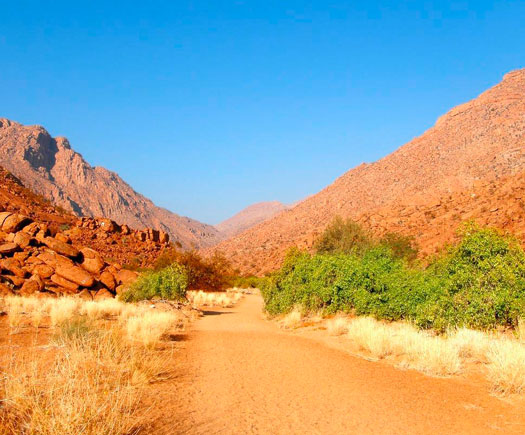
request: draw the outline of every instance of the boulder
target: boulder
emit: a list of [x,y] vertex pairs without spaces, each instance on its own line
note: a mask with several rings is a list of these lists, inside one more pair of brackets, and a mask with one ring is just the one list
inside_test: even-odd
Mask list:
[[20,251],[13,254],[13,258],[21,262],[21,263],[25,263],[27,261],[31,254],[29,251]]
[[124,235],[128,235],[132,232],[131,231],[128,225],[122,225],[121,228],[121,234]]
[[82,248],[81,251],[83,258],[81,266],[88,271],[93,274],[99,274],[103,268],[105,264],[98,252],[92,249],[88,248]]
[[43,290],[43,281],[40,286],[40,282],[36,280],[29,279],[24,282],[19,292],[20,295],[25,296],[31,295],[36,292]]
[[113,294],[106,289],[101,289],[97,291],[93,299],[96,301],[99,300],[107,299],[115,297],[113,295]]
[[113,221],[109,219],[98,219],[98,223],[100,228],[104,231],[108,233],[112,233],[117,232],[119,228],[117,224]]
[[54,253],[50,251],[46,251],[44,252],[43,252],[37,256],[37,259],[48,265],[52,267],[56,267],[57,259],[57,255]]
[[24,284],[25,280],[24,278],[19,277],[15,275],[4,275],[2,276],[3,280],[10,282],[14,287],[18,288],[22,286]]
[[8,212],[1,212],[0,215],[0,229],[1,229],[6,219],[12,215],[14,213]]
[[79,285],[57,274],[55,274],[51,276],[51,281],[58,286],[66,289],[71,290],[77,291],[79,289]]
[[71,243],[71,239],[66,235],[62,233],[58,233],[55,235],[55,239],[65,243],[69,244]]
[[77,297],[84,300],[91,301],[93,300],[93,297],[90,291],[86,289],[82,289],[77,295]]
[[31,257],[27,258],[26,262],[29,264],[35,265],[39,265],[44,264],[44,262],[36,256],[29,256]]
[[85,287],[90,287],[94,285],[95,281],[92,275],[82,268],[73,264],[74,263],[69,264],[66,262],[61,261],[57,261],[55,272],[60,276],[80,286]]
[[112,273],[106,270],[106,271],[102,272],[102,273],[99,280],[102,284],[110,290],[115,292],[116,286],[116,282],[115,278]]
[[116,276],[121,269],[121,267],[119,264],[115,263],[106,268],[106,270],[110,272],[115,276]]
[[0,260],[0,269],[3,271],[7,271],[18,277],[22,278],[26,278],[27,273],[22,267],[21,262],[13,258],[10,258],[6,259]]
[[68,244],[64,242],[51,237],[45,237],[42,239],[42,243],[52,250],[59,254],[72,258],[78,257],[80,252],[75,248]]
[[9,243],[5,243],[1,245],[0,246],[0,254],[3,255],[10,255],[20,250],[20,248],[16,243],[10,242]]
[[128,285],[136,281],[139,275],[136,272],[124,269],[121,269],[116,275],[116,280],[119,285]]
[[127,290],[128,290],[129,286],[125,285],[120,285],[116,287],[115,291],[117,295],[118,296],[119,296]]
[[15,243],[23,249],[28,247],[31,243],[32,238],[28,234],[21,231],[15,234],[13,241]]
[[29,217],[19,214],[11,214],[4,219],[1,226],[2,231],[9,233],[13,233],[19,231],[27,225],[33,221]]
[[41,230],[41,228],[39,224],[35,222],[32,222],[23,228],[22,231],[23,232],[27,234],[31,237],[35,237],[37,233]]
[[39,264],[41,265],[36,265],[33,270],[33,274],[39,276],[43,279],[47,279],[51,277],[54,273],[54,269],[52,267],[45,264]]

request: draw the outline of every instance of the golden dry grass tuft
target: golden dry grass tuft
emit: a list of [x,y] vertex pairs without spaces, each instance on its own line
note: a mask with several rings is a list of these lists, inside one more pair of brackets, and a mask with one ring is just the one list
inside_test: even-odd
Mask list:
[[442,336],[419,330],[407,323],[402,322],[390,323],[378,321],[370,317],[360,317],[354,318],[339,316],[325,322],[328,333],[332,335],[338,335],[346,329],[346,336],[371,358],[376,359],[390,358],[401,367],[413,369],[435,376],[447,376],[459,373],[467,362],[481,364],[486,367],[487,377],[495,391],[505,394],[525,393],[525,345],[518,330],[515,338],[508,334],[499,334],[460,328]]
[[300,308],[299,307],[295,307],[291,312],[287,314],[282,318],[281,323],[282,327],[286,328],[287,329],[292,329],[300,327],[302,324],[303,316]]
[[488,366],[488,377],[496,391],[503,394],[519,394],[525,392],[525,346],[521,343],[510,339],[494,340],[487,352]]
[[[337,316],[328,320],[326,323],[326,328],[329,334],[333,336],[339,336],[344,334],[348,332],[349,320],[347,317],[341,316]],[[315,322],[319,317],[312,317],[312,322]]]
[[224,292],[206,292],[201,290],[195,291],[189,291],[185,294],[187,298],[194,307],[220,307],[227,308],[232,307],[241,300],[243,296],[243,292],[234,289]]
[[65,433],[100,434],[136,433],[140,428],[140,420],[137,416],[137,406],[147,384],[164,379],[171,375],[166,371],[173,347],[167,343],[157,347],[166,335],[182,326],[182,316],[175,311],[154,309],[148,305],[130,305],[114,300],[87,302],[76,298],[42,299],[10,297],[3,301],[4,310],[16,320],[9,322],[11,329],[34,328],[35,334],[43,323],[52,327],[53,340],[43,348],[34,348],[31,354],[21,358],[15,351],[0,368],[0,434],[36,433],[53,435]]
[[183,325],[183,319],[174,312],[159,312],[148,311],[133,315],[127,318],[126,323],[126,330],[128,338],[133,341],[142,343],[145,346],[149,347],[154,345],[162,339],[166,334]]

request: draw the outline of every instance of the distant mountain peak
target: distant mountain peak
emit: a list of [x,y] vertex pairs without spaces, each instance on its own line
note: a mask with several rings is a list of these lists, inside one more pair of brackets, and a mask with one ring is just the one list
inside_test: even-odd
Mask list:
[[271,218],[277,214],[289,208],[288,206],[278,201],[269,201],[265,202],[258,202],[247,207],[228,219],[215,226],[221,233],[221,237],[228,238],[236,235]]
[[55,204],[73,212],[79,216],[106,217],[138,229],[149,227],[165,231],[170,234],[172,240],[180,242],[186,248],[212,246],[218,240],[218,231],[212,226],[201,223],[195,220],[183,217],[157,206],[149,199],[138,193],[115,173],[103,167],[93,167],[78,153],[73,150],[67,138],[63,137],[52,138],[43,126],[26,126],[5,118],[0,118],[0,164],[23,181],[26,186],[50,200]]

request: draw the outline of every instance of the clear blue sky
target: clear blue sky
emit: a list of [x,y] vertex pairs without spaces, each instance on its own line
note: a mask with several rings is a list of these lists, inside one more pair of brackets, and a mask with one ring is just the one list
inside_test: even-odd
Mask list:
[[289,203],[315,193],[353,166],[378,159],[429,128],[447,109],[472,98],[499,81],[505,72],[525,66],[525,1],[297,1],[275,0],[253,1],[32,1],[16,0],[0,4],[0,115],[23,123],[44,125],[52,135],[65,135],[92,165],[101,165],[117,172],[137,190],[173,211],[215,224],[251,203],[275,199]]

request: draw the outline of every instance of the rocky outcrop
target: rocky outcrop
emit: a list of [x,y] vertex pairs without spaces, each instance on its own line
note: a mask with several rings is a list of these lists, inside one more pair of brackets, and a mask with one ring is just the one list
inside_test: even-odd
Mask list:
[[[3,211],[0,215],[0,294],[10,294],[52,296],[79,294],[86,299],[98,299],[113,296],[134,282],[139,275],[135,272],[123,269],[118,263],[108,264],[98,252],[90,248],[72,245],[70,237],[62,231],[51,236],[48,226],[43,223],[34,222],[27,216]],[[107,231],[108,220],[93,221],[81,220],[78,223],[80,229],[85,223],[103,225]],[[117,232],[120,226],[109,220],[111,231]],[[25,242],[18,245],[19,239]],[[141,233],[137,230],[134,234]],[[160,242],[149,240],[153,243]]]
[[76,152],[72,149],[67,139],[61,137],[53,138],[42,126],[24,126],[8,119],[0,118],[0,164],[22,181],[28,188],[50,200],[55,204],[80,216],[103,216],[137,229],[156,228],[171,236],[172,241],[180,243],[184,248],[212,246],[217,241],[218,231],[213,227],[189,218],[180,216],[165,209],[156,206],[148,199],[136,192],[116,174],[102,167],[92,167]]
[[246,273],[262,273],[279,267],[287,248],[296,245],[310,250],[315,239],[337,214],[360,221],[376,233],[395,231],[414,236],[425,254],[433,253],[447,242],[454,240],[456,230],[463,220],[473,220],[513,231],[525,241],[524,197],[525,166],[525,69],[508,73],[501,82],[475,99],[453,109],[439,119],[434,127],[388,156],[372,164],[363,164],[347,172],[331,185],[292,208],[218,245],[217,248]]
[[284,210],[288,210],[288,206],[278,201],[271,201],[267,202],[262,202],[251,205],[241,211],[230,218],[216,225],[215,228],[220,231],[220,236],[225,239],[232,237],[271,218]]

